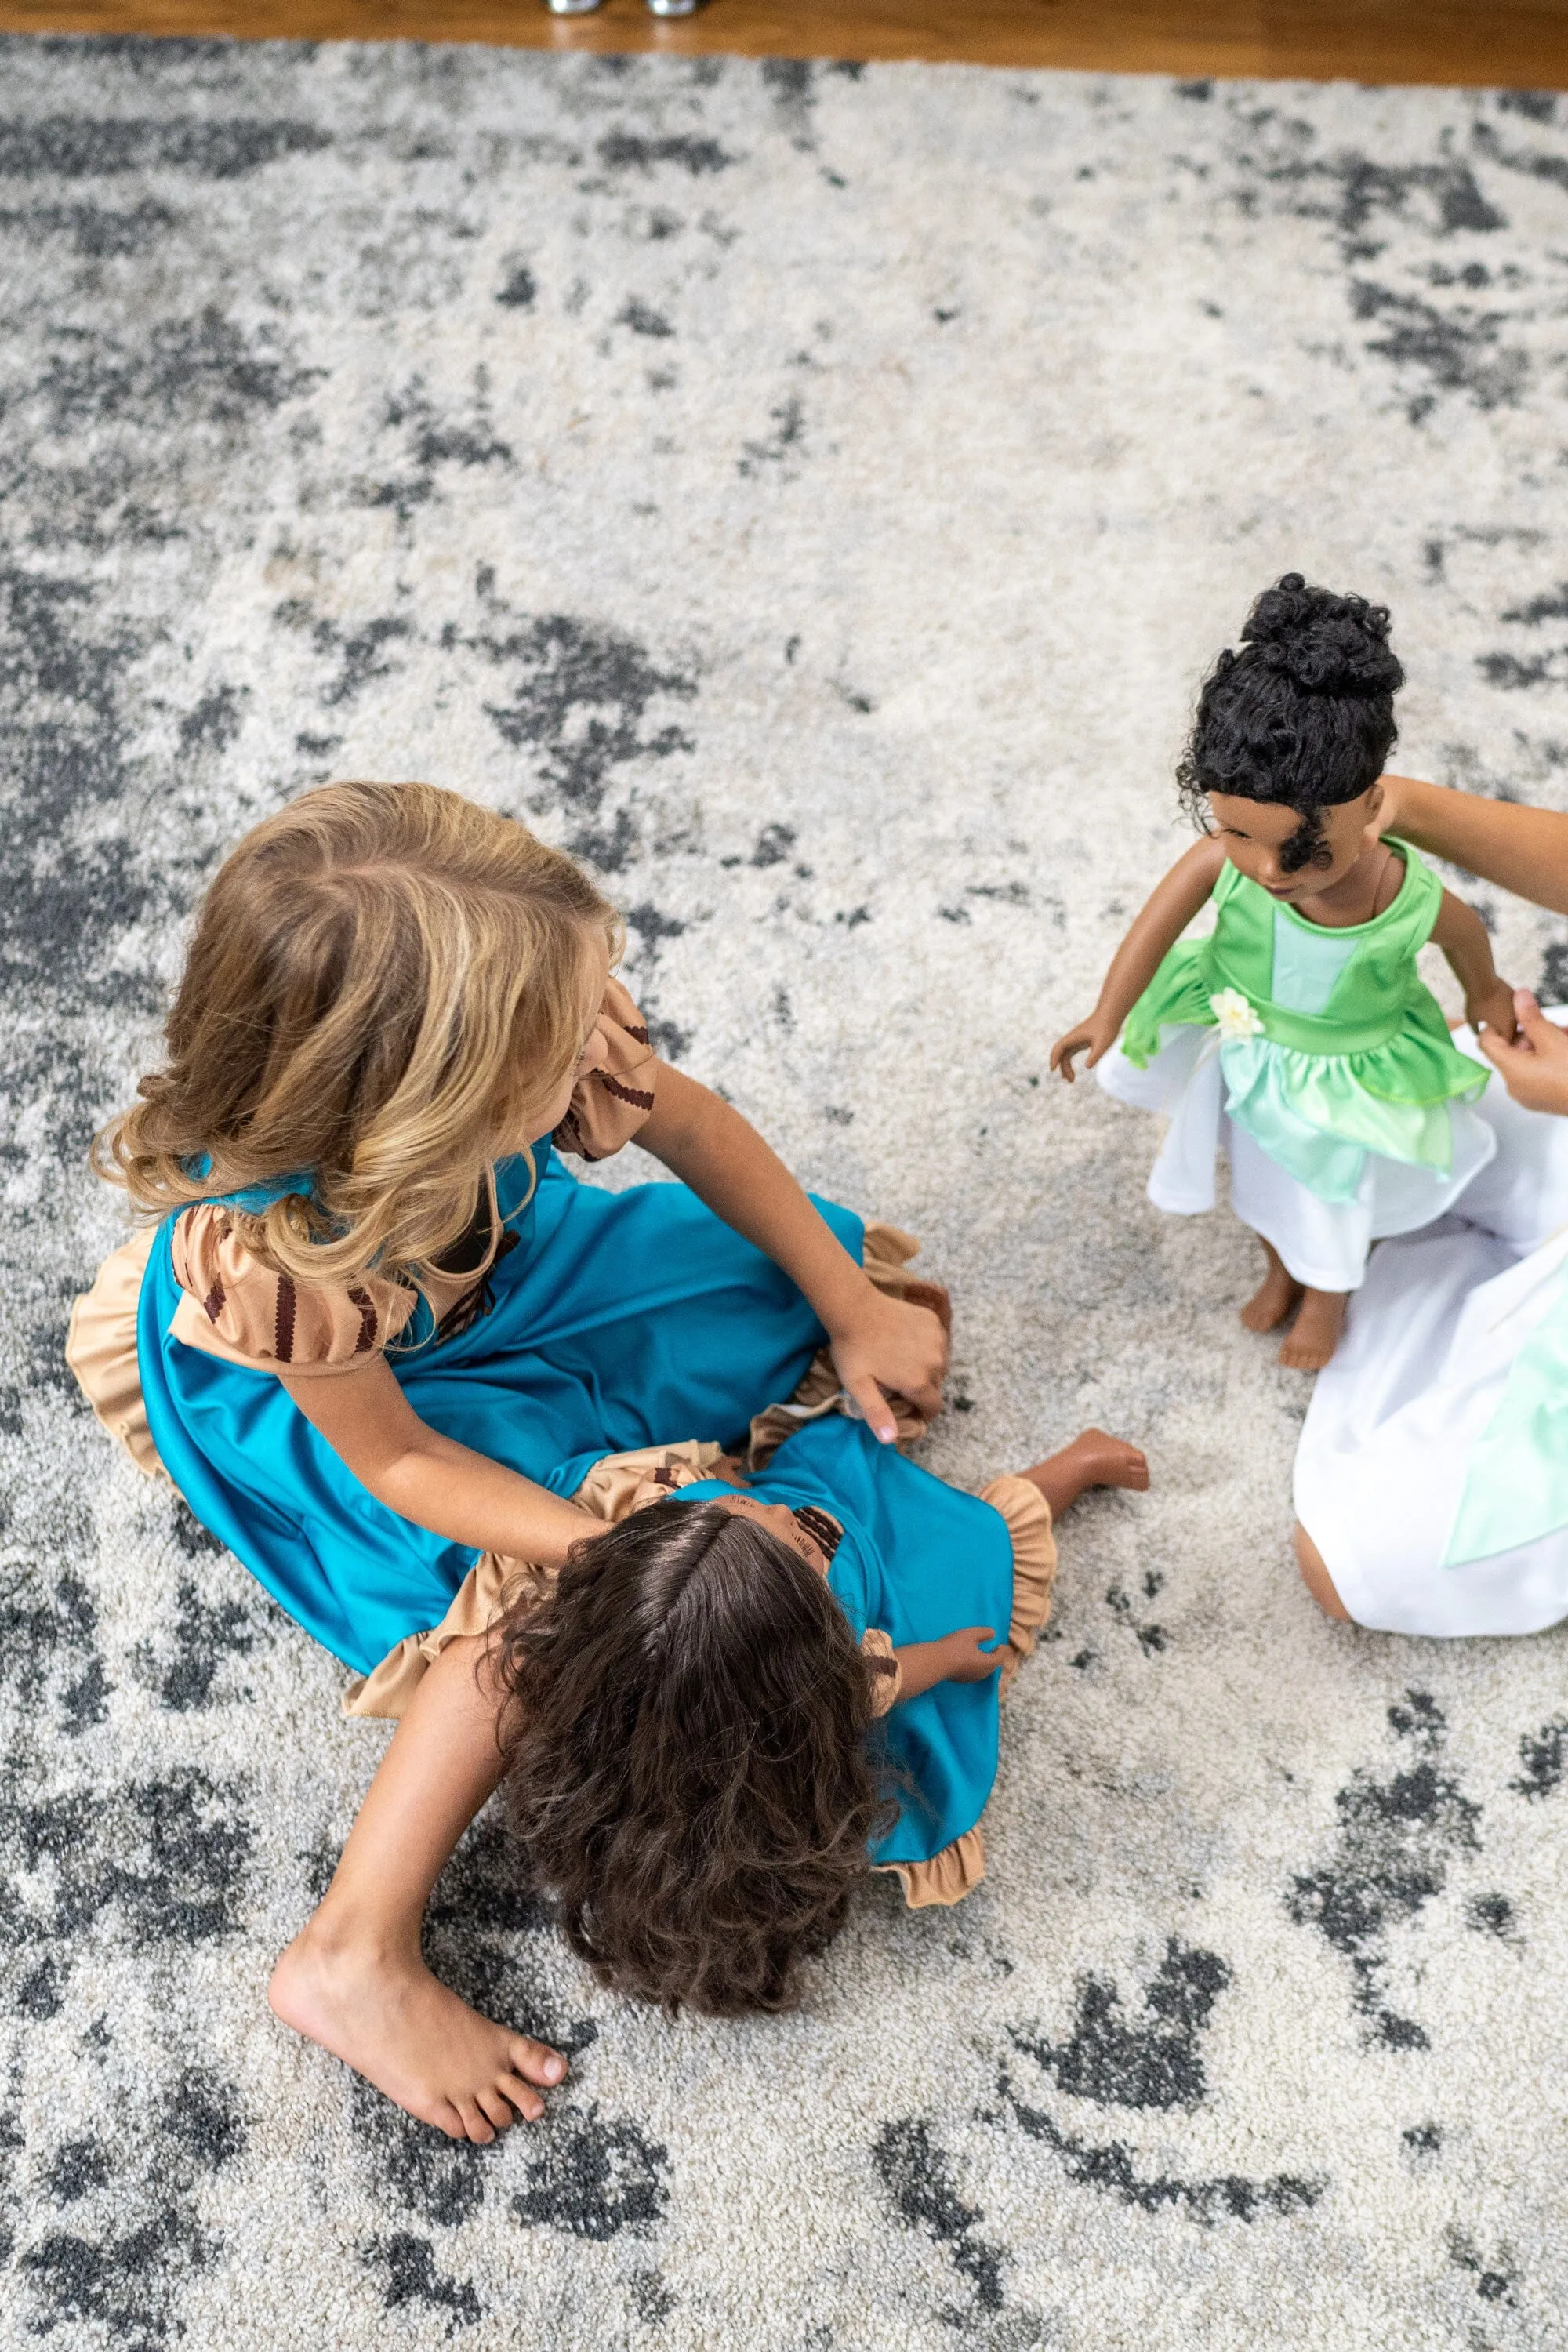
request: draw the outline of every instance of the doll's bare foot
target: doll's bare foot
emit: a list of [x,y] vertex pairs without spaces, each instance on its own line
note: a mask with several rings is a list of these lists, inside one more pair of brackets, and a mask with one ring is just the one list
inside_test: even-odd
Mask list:
[[1302,1297],[1303,1286],[1289,1275],[1273,1246],[1265,1240],[1262,1244],[1268,1263],[1264,1281],[1251,1299],[1240,1310],[1240,1319],[1245,1328],[1261,1333],[1274,1330],[1287,1319]]
[[454,2137],[486,2144],[514,2121],[514,2112],[534,2121],[545,2111],[536,2085],[553,2086],[565,2077],[566,2060],[541,2043],[499,2026],[465,2004],[432,1975],[416,1951],[388,1952],[318,1915],[279,1958],[268,1988],[269,2005],[282,2021],[342,2060],[407,2112]]
[[1137,1447],[1094,1427],[1084,1431],[1065,1448],[1020,1474],[1046,1497],[1055,1518],[1059,1518],[1084,1492],[1101,1485],[1144,1492],[1150,1484],[1146,1457]]
[[1342,1329],[1348,1294],[1321,1291],[1309,1287],[1302,1293],[1302,1303],[1293,1328],[1279,1349],[1279,1361],[1288,1367],[1313,1371],[1321,1370],[1334,1355]]

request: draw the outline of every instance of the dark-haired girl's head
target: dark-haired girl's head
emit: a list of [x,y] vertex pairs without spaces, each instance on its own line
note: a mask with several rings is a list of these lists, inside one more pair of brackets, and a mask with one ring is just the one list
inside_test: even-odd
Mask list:
[[1353,807],[1373,793],[1397,735],[1392,703],[1405,675],[1388,643],[1389,613],[1362,598],[1308,585],[1299,573],[1289,573],[1256,600],[1242,632],[1239,651],[1225,650],[1201,688],[1194,730],[1177,772],[1183,803],[1206,830],[1215,816],[1225,825],[1229,803],[1247,803],[1270,813],[1258,827],[1282,875],[1301,877],[1304,887],[1322,889],[1357,853],[1367,814]]
[[801,1958],[823,1948],[840,1925],[881,1812],[865,1742],[873,1712],[871,1675],[805,1538],[790,1541],[791,1514],[773,1527],[763,1508],[669,1501],[649,1507],[574,1549],[550,1601],[504,1626],[498,1667],[510,1696],[504,1727],[510,1801],[537,1882],[555,1896],[566,1937],[605,1984],[660,2003],[726,2015],[785,2008],[796,1996]]

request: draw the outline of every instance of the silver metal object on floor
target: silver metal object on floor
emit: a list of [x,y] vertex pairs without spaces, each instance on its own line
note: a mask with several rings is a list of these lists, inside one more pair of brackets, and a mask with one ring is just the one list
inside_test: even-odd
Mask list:
[[564,16],[593,13],[602,5],[602,0],[545,0],[550,13]]
[[700,0],[646,0],[646,5],[649,13],[657,17],[672,18],[687,16],[696,13]]

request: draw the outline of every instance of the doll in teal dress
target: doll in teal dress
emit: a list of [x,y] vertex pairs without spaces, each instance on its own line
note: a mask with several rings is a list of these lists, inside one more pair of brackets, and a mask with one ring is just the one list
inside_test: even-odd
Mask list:
[[[1230,1161],[1232,1207],[1265,1244],[1267,1277],[1241,1314],[1247,1328],[1269,1331],[1295,1317],[1279,1360],[1310,1370],[1328,1362],[1373,1242],[1431,1223],[1453,1204],[1496,1150],[1493,1130],[1468,1108],[1489,1082],[1486,1065],[1458,1048],[1415,961],[1429,939],[1453,967],[1471,1024],[1514,1035],[1512,992],[1498,977],[1480,919],[1443,887],[1412,846],[1379,835],[1383,772],[1396,732],[1392,703],[1404,674],[1388,644],[1387,611],[1286,576],[1254,604],[1237,652],[1225,651],[1205,685],[1180,776],[1184,804],[1208,832],[1160,884],[1114,957],[1094,1013],[1057,1042],[1051,1062],[1069,1082],[1080,1050],[1108,1092],[1170,1121],[1148,1188],[1155,1205],[1180,1214],[1212,1209],[1216,1146]],[[1180,936],[1208,903],[1214,929],[1197,940]]]

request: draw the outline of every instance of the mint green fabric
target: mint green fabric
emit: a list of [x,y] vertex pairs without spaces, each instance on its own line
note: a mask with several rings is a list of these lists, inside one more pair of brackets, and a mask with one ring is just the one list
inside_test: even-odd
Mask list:
[[1454,1047],[1439,1006],[1416,972],[1415,957],[1437,920],[1442,886],[1415,851],[1399,843],[1406,871],[1394,904],[1367,924],[1333,929],[1310,924],[1226,862],[1213,894],[1216,928],[1206,939],[1178,942],[1126,1022],[1122,1051],[1140,1068],[1158,1051],[1163,1029],[1215,1025],[1210,998],[1228,989],[1245,996],[1263,1026],[1258,1037],[1226,1039],[1219,1046],[1230,1114],[1285,1169],[1324,1201],[1355,1200],[1368,1152],[1446,1175],[1452,1167],[1451,1101],[1479,1097],[1490,1075]]
[[1568,1525],[1568,1272],[1565,1268],[1554,1301],[1514,1360],[1501,1397],[1486,1432],[1472,1450],[1442,1564],[1456,1569],[1531,1542]]

